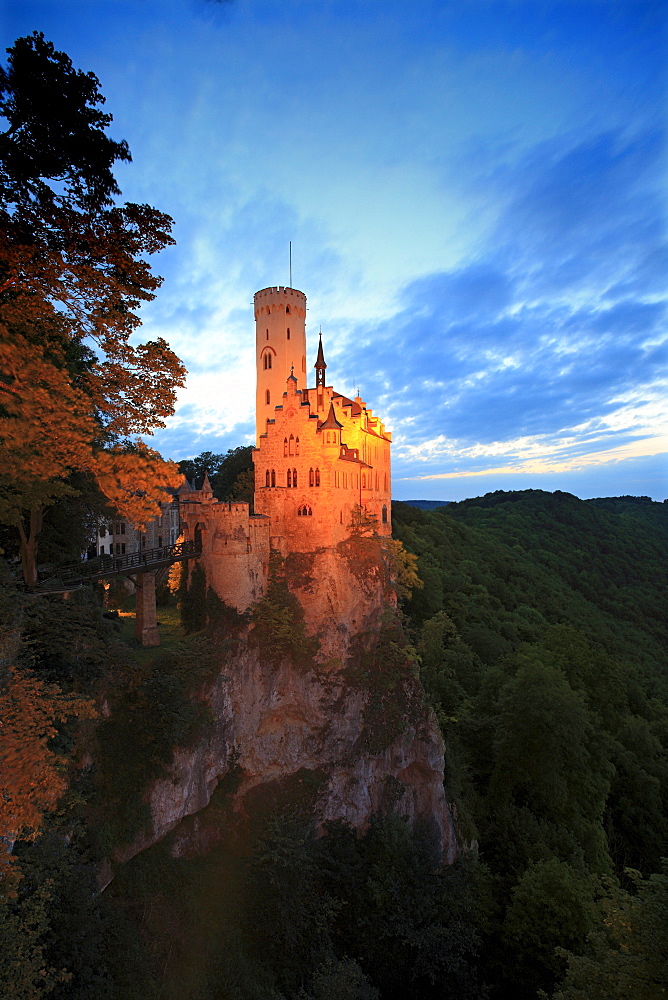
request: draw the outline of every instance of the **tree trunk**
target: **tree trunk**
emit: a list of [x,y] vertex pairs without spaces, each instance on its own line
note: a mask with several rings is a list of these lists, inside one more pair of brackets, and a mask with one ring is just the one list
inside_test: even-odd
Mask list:
[[28,518],[19,522],[20,546],[21,558],[24,581],[29,588],[34,588],[37,584],[37,539],[42,527],[43,515],[43,505],[31,508]]

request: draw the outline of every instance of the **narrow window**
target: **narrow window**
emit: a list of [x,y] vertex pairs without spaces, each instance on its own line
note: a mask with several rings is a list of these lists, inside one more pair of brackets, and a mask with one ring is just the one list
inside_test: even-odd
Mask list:
[[272,355],[270,354],[267,355],[267,359],[268,363],[267,366],[270,370],[272,367]]
[[289,440],[289,449],[288,453],[291,457],[294,453],[294,437],[291,433]]
[[289,489],[292,485],[292,473],[290,469],[288,469],[287,472],[287,486]]
[[274,487],[276,486],[276,477],[275,470],[271,470],[271,486]]
[[293,487],[297,487],[297,470],[293,468],[292,473],[293,471]]
[[270,390],[267,389],[266,392],[266,404],[269,405],[270,403]]
[[315,486],[318,487],[320,486],[320,472],[319,468],[316,468],[315,473]]
[[125,543],[122,543],[121,546],[121,554],[125,554],[126,550],[126,546]]
[[365,474],[362,474],[362,488],[365,489],[366,487],[366,478]]
[[268,342],[269,338],[269,332],[267,328],[266,333],[266,339]]
[[286,314],[290,314],[290,308],[288,304],[286,307]]
[[384,478],[384,492],[388,492],[388,478],[387,473],[385,473]]
[[299,437],[295,437],[295,455],[299,457],[300,451],[300,444]]
[[270,486],[270,473],[268,469],[266,470],[265,479],[265,486],[268,487]]
[[287,340],[290,340],[290,329],[288,326],[287,331]]
[[312,516],[312,509],[309,507],[307,511],[307,512],[309,516]]
[[314,472],[312,466],[309,470],[309,486],[312,487],[314,486]]
[[387,505],[383,505],[382,510],[382,523],[387,523],[388,519]]
[[100,546],[99,554],[102,555],[104,554],[105,550],[104,544]]
[[302,372],[306,373],[306,360],[304,355],[302,358]]
[[343,513],[341,509],[340,514],[340,522],[342,525],[343,521]]
[[287,457],[288,453],[288,441],[286,436],[284,439],[284,457]]
[[375,473],[375,490],[378,491],[379,487],[378,477],[378,473]]
[[298,516],[302,516],[302,507],[298,508],[297,513]]
[[163,540],[162,536],[158,536],[158,547],[161,548],[163,544]]

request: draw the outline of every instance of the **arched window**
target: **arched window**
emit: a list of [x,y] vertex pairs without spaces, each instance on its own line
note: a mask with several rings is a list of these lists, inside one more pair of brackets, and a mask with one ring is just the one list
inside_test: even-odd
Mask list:
[[300,451],[300,444],[299,437],[295,437],[295,455],[299,457]]
[[289,489],[292,485],[292,473],[290,469],[288,469],[287,472],[287,486]]
[[276,486],[276,477],[275,470],[271,470],[271,486],[274,487]]
[[300,506],[297,511],[297,515],[300,516],[304,515],[303,514],[302,508]]
[[297,470],[293,468],[292,472],[293,478],[293,487],[297,488]]
[[270,369],[272,368],[272,356],[269,352],[269,354],[267,354],[267,368]]
[[294,437],[291,433],[289,440],[289,448],[288,453],[291,457],[294,453]]
[[308,516],[312,516],[312,510],[309,506],[307,509]]
[[268,487],[270,486],[270,472],[267,468],[265,478],[265,486]]
[[330,433],[328,432],[326,432],[326,443],[329,444],[330,442]]
[[315,486],[318,487],[320,486],[320,472],[319,468],[315,468]]
[[270,403],[270,391],[271,390],[267,389],[265,394],[266,400],[266,404],[269,405]]
[[286,436],[284,439],[284,446],[283,444],[284,452],[284,457],[288,457],[288,440]]
[[312,467],[309,470],[309,486],[312,487],[314,486],[314,471]]
[[288,326],[286,333],[287,331],[287,340],[290,340],[290,329]]
[[290,307],[288,304],[286,307],[286,314],[290,314]]
[[388,515],[387,506],[383,504],[382,511],[382,523],[386,524],[388,521]]

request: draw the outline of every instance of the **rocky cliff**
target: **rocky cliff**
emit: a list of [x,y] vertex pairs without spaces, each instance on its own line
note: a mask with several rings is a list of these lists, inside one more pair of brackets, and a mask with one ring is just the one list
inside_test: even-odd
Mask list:
[[[401,629],[388,566],[378,539],[359,539],[339,550],[321,550],[281,562],[265,597],[252,611],[250,622],[237,619],[235,639],[231,641],[229,624],[214,631],[213,654],[218,660],[214,677],[197,695],[210,710],[210,724],[194,747],[176,750],[168,777],[154,781],[146,792],[151,814],[150,825],[133,844],[115,852],[116,860],[124,861],[174,830],[171,842],[174,854],[198,852],[249,823],[260,809],[305,805],[319,826],[340,818],[362,829],[374,813],[392,810],[412,821],[419,819],[431,823],[441,842],[444,859],[450,863],[458,853],[457,833],[443,790],[444,747],[434,714],[424,701],[414,657]],[[228,789],[224,821],[219,810],[207,808],[217,789]]]

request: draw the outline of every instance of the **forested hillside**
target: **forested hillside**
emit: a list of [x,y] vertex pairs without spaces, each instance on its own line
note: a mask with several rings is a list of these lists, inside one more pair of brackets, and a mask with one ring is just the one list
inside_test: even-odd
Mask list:
[[[417,558],[425,588],[414,593],[405,610],[420,657],[423,683],[440,719],[447,749],[449,794],[460,804],[462,820],[489,873],[492,898],[485,976],[494,996],[535,996],[537,987],[549,989],[565,966],[554,946],[581,951],[594,925],[599,876],[622,875],[625,866],[656,873],[668,842],[667,797],[668,676],[666,670],[666,569],[668,565],[668,507],[643,498],[622,497],[584,502],[569,494],[526,491],[490,494],[428,513],[400,504],[393,504],[394,533]],[[651,996],[636,984],[634,996]]]
[[[245,832],[183,856],[173,835],[126,863],[114,863],[113,880],[100,895],[96,887],[106,859],[143,825],[145,783],[167,771],[173,747],[187,747],[211,722],[196,695],[213,661],[210,650],[246,642],[242,617],[223,613],[205,631],[191,631],[163,651],[141,651],[103,615],[92,591],[73,600],[21,598],[6,579],[2,589],[5,635],[19,663],[21,684],[59,685],[61,706],[49,744],[31,744],[53,791],[40,836],[16,845],[20,876],[0,900],[3,949],[0,955],[0,994],[14,1000],[133,1000],[428,1000],[451,996],[461,1000],[539,1000],[540,990],[559,1000],[654,1000],[666,986],[668,873],[660,874],[668,836],[668,686],[665,667],[666,506],[630,497],[583,502],[565,493],[497,493],[427,512],[394,504],[394,533],[416,557],[423,583],[404,604],[404,631],[445,737],[447,794],[455,805],[468,850],[452,867],[440,867],[429,828],[410,830],[389,804],[362,838],[341,822],[317,838],[313,809],[322,775],[304,770],[272,800],[259,802]],[[206,811],[208,825],[225,830],[236,776],[230,772],[220,783]],[[15,710],[23,693],[14,687],[2,696]],[[23,707],[40,708],[34,687]],[[99,707],[97,720],[85,716],[91,702]]]

